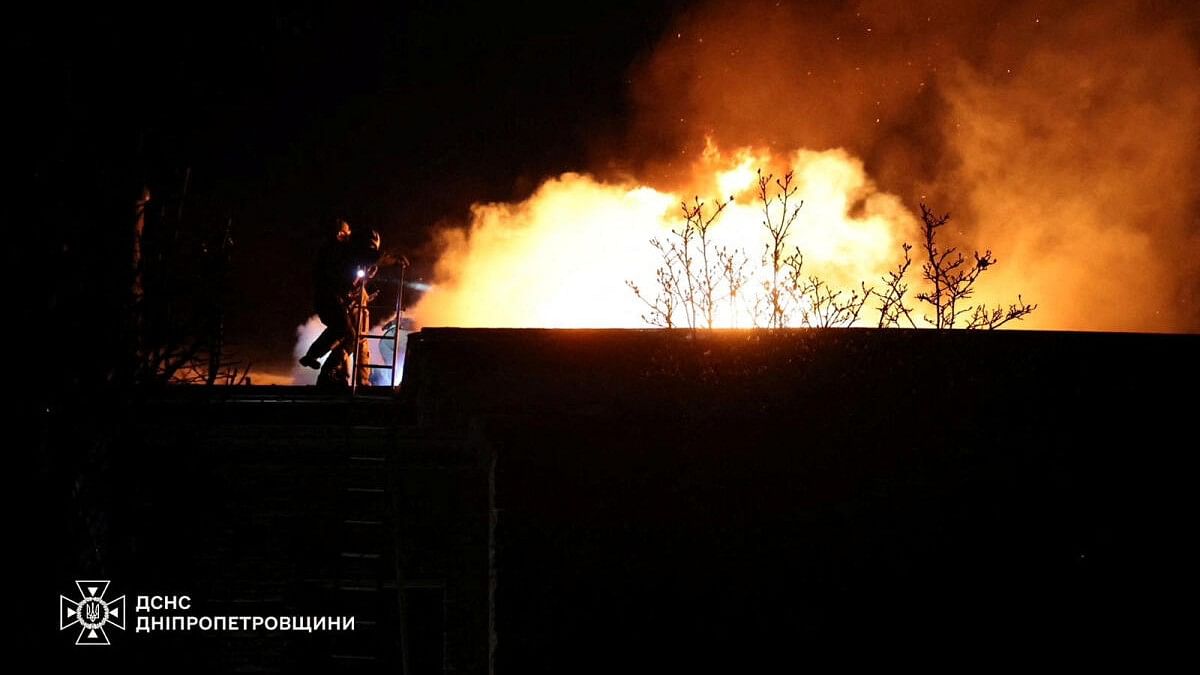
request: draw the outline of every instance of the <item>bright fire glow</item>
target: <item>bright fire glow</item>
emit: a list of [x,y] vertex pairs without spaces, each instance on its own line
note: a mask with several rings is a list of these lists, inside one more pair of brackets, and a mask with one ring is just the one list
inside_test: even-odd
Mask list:
[[668,193],[640,185],[605,183],[586,175],[569,173],[546,181],[524,202],[474,205],[469,228],[441,232],[442,255],[437,263],[433,288],[413,310],[418,324],[425,326],[501,327],[645,327],[645,307],[626,285],[628,279],[653,295],[656,290],[654,272],[662,262],[648,240],[669,237],[671,229],[681,226],[680,203],[699,197],[711,207],[716,199],[735,199],[715,223],[711,234],[717,245],[742,250],[751,261],[747,268],[756,272],[744,289],[745,302],[718,305],[717,325],[729,327],[754,325],[749,299],[762,287],[760,262],[767,240],[755,171],[780,175],[790,168],[795,174],[796,198],[805,200],[787,247],[798,246],[805,255],[805,269],[842,288],[856,288],[861,279],[870,284],[901,258],[900,242],[916,240],[917,220],[895,196],[878,191],[857,159],[842,150],[797,151],[779,161],[764,151],[741,149],[727,156],[710,144],[694,168],[695,181],[689,193]]

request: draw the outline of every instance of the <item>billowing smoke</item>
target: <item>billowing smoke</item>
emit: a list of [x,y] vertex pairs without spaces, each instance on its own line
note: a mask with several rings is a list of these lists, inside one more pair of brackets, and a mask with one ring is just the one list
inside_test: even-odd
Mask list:
[[[296,340],[293,350],[294,364],[288,376],[274,376],[272,383],[284,383],[296,385],[314,385],[319,371],[301,366],[296,361],[305,354],[312,343],[323,331],[325,326],[316,315],[308,318],[305,323],[296,327]],[[407,330],[401,332],[396,355],[396,369],[394,373],[383,369],[373,369],[371,375],[372,384],[383,386],[400,384],[407,342]],[[391,364],[393,346],[390,340],[366,339],[370,363]],[[391,317],[387,321],[381,322],[371,328],[371,334],[384,334]],[[328,354],[318,360],[324,365]]]
[[[296,327],[296,342],[293,349],[293,364],[291,372],[292,384],[299,385],[315,385],[318,371],[301,366],[296,361],[307,352],[308,348],[312,343],[323,331],[325,327],[315,315],[308,318],[305,323]],[[320,360],[323,364],[326,356]]]
[[[632,70],[630,143],[600,152],[593,177],[570,174],[548,181],[524,203],[475,206],[470,227],[445,233],[435,287],[416,310],[424,325],[638,325],[623,282],[640,269],[651,275],[655,264],[646,240],[668,230],[680,200],[720,195],[720,176],[742,166],[729,155],[714,162],[714,148],[745,153],[767,170],[812,168],[815,158],[839,158],[827,170],[860,175],[858,188],[818,175],[800,193],[825,240],[853,241],[863,219],[885,225],[856,250],[835,247],[821,272],[837,276],[837,264],[863,276],[878,273],[897,258],[899,241],[917,243],[916,204],[924,201],[955,216],[945,235],[966,250],[990,248],[1001,262],[980,282],[980,301],[1011,303],[1018,293],[1040,307],[1021,327],[1097,330],[1200,331],[1200,75],[1195,3],[1123,2],[1069,3],[865,2],[797,4],[730,0],[707,3],[682,14],[650,55]],[[736,203],[749,205],[740,187]],[[863,216],[867,203],[879,211]],[[814,189],[834,182],[834,191]]]
[[1200,67],[1196,52],[1174,26],[1149,23],[1131,3],[1071,13],[1045,29],[1050,39],[1014,53],[1004,53],[1010,35],[998,35],[996,48],[1020,75],[1009,80],[964,63],[946,76],[945,94],[955,131],[947,130],[949,160],[957,164],[943,173],[947,190],[960,189],[965,200],[959,200],[973,239],[1003,250],[1011,264],[996,268],[998,287],[1021,287],[1050,309],[1041,325],[1065,328],[1139,330],[1200,330],[1200,296],[1196,295],[1200,255],[1200,220],[1196,217],[1200,184]]
[[634,90],[639,112],[633,147],[670,147],[671,155],[642,156],[639,173],[675,179],[707,134],[724,146],[843,147],[864,158],[869,174],[912,207],[924,197],[939,210],[953,212],[963,247],[991,247],[1001,262],[981,290],[997,303],[1018,291],[1042,306],[1023,326],[1070,329],[1200,330],[1200,217],[1200,76],[1194,3],[1124,2],[1060,3],[889,2],[877,0],[853,3],[714,2],[685,15],[637,73]]

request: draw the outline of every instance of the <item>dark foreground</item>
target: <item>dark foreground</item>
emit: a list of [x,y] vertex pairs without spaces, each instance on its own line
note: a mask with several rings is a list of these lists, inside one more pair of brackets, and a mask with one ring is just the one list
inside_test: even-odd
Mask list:
[[[829,661],[902,663],[1089,662],[1170,657],[1190,645],[1191,550],[1198,338],[1191,336],[883,331],[724,332],[696,337],[662,331],[505,331],[428,330],[411,338],[402,395],[374,392],[352,402],[294,388],[186,389],[73,398],[50,412],[35,509],[33,643],[55,663],[92,669],[288,672],[536,672],[800,669]],[[134,597],[138,595],[190,595],[193,616],[356,616],[354,632],[134,632]],[[129,594],[129,626],[109,632],[112,647],[75,647],[76,630],[60,631],[49,613],[77,579],[112,579],[113,594]]]

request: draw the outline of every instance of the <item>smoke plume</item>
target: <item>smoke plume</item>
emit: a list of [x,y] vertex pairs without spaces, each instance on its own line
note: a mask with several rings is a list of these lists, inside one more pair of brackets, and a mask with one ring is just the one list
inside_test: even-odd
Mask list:
[[868,2],[792,6],[787,3],[714,2],[683,16],[636,75],[634,93],[638,106],[634,147],[669,147],[672,155],[642,157],[641,172],[671,180],[707,135],[723,146],[842,147],[863,158],[875,181],[913,207],[922,199],[954,214],[961,247],[990,247],[1001,261],[983,287],[999,303],[1017,291],[1042,306],[1024,325],[1068,330],[1200,330],[1200,223],[1196,210],[1200,189],[1200,63],[1197,53],[1197,5],[1142,2],[1054,3]]
[[[1196,5],[1128,1],[983,3],[938,1],[821,3],[727,1],[705,3],[680,15],[655,49],[632,69],[630,142],[599,153],[593,178],[570,175],[551,180],[521,204],[476,206],[470,227],[443,235],[444,252],[435,283],[455,293],[431,292],[417,310],[425,325],[575,325],[580,314],[546,301],[539,287],[562,290],[558,297],[585,301],[591,287],[563,287],[564,281],[604,274],[607,267],[561,263],[538,267],[561,256],[552,242],[586,233],[585,242],[602,259],[624,258],[654,268],[645,241],[670,227],[670,205],[712,191],[716,174],[737,164],[712,162],[713,148],[804,168],[816,157],[836,157],[862,174],[859,188],[833,195],[800,192],[811,212],[830,199],[847,202],[833,209],[834,228],[852,227],[868,199],[887,204],[887,232],[873,237],[865,258],[842,251],[841,260],[857,273],[878,273],[899,256],[898,242],[918,243],[916,205],[923,201],[954,216],[944,235],[965,251],[991,249],[1000,262],[980,282],[978,301],[1012,303],[1018,294],[1040,307],[1021,327],[1090,330],[1197,331],[1200,325],[1200,83]],[[526,313],[493,314],[481,323],[453,305],[469,297],[489,297],[488,308],[505,299]],[[584,325],[627,325],[632,315],[623,309],[618,319],[583,313]],[[598,206],[606,193],[629,209],[645,211],[636,219]],[[610,270],[605,292],[622,293],[625,276]],[[891,261],[878,260],[880,243],[895,251]],[[523,281],[503,278],[526,265]],[[583,193],[587,202],[571,202],[567,192]]]

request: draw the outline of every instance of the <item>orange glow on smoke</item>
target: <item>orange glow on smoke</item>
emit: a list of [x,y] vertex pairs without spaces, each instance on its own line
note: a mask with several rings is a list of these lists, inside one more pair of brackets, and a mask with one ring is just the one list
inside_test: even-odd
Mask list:
[[[1012,328],[1200,332],[1200,42],[1191,5],[1101,0],[1085,3],[949,3],[939,0],[790,3],[755,0],[701,0],[679,14],[654,49],[630,70],[631,109],[626,139],[603,143],[592,163],[603,172],[552,177],[520,203],[476,205],[463,229],[443,231],[433,290],[416,306],[416,320],[426,326],[645,326],[643,305],[624,284],[628,279],[652,294],[658,257],[647,241],[680,225],[680,201],[736,198],[713,230],[720,244],[743,249],[758,272],[764,237],[755,192],[756,169],[779,175],[792,167],[804,206],[790,243],[806,254],[806,268],[840,289],[879,285],[880,275],[901,261],[901,242],[913,243],[909,304],[918,318],[930,314],[912,297],[922,289],[918,203],[954,215],[938,242],[970,254],[990,249],[999,263],[981,276],[973,302],[1007,308],[1020,295],[1039,309]],[[746,308],[719,316],[721,325],[752,326]],[[870,301],[857,325],[877,325]]]

